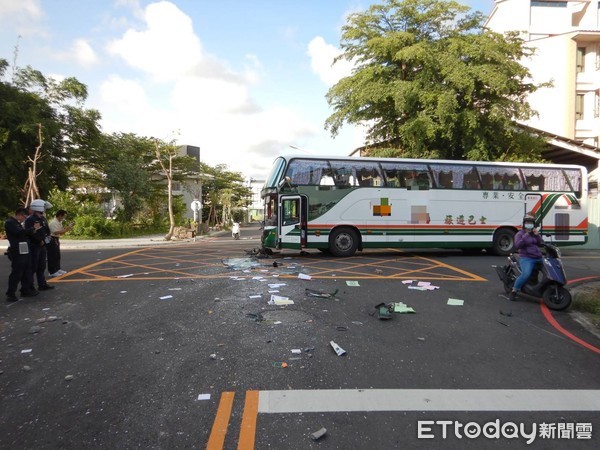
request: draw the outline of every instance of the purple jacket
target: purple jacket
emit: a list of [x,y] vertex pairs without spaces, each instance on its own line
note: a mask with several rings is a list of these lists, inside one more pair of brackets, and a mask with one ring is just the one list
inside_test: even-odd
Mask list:
[[539,247],[539,245],[544,243],[544,242],[541,236],[530,233],[523,229],[515,235],[515,247],[519,252],[520,257],[535,258],[540,258],[543,256]]

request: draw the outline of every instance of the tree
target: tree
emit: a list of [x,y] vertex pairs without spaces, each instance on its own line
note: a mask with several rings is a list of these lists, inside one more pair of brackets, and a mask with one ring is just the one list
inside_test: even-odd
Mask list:
[[444,0],[386,0],[382,5],[373,5],[365,12],[351,14],[342,29],[341,47],[343,52],[340,57],[355,63],[353,74],[342,79],[328,91],[327,100],[335,111],[326,121],[326,127],[334,137],[344,123],[367,124],[368,144],[380,144],[380,155],[477,160],[540,159],[543,139],[525,134],[514,126],[514,121],[530,118],[534,113],[525,98],[539,87],[528,82],[529,72],[519,61],[531,54],[517,34],[502,35],[483,29],[483,14],[469,12],[469,8],[454,1]]
[[[97,123],[100,117],[97,111],[84,109],[82,106],[87,96],[87,88],[74,78],[68,78],[59,82],[30,68],[21,69],[13,67],[13,76],[7,81],[8,62],[0,58],[0,171],[3,175],[0,185],[0,213],[5,214],[11,211],[20,203],[26,202],[26,192],[20,189],[27,183],[37,185],[40,196],[46,197],[52,188],[64,190],[68,187],[71,180],[69,170],[71,158],[86,151],[95,145],[91,138],[100,134]],[[35,161],[35,169],[30,175],[28,161]]]

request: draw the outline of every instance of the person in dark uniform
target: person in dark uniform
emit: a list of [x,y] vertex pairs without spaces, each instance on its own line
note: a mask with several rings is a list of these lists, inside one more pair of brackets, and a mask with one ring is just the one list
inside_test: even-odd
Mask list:
[[8,280],[8,287],[6,293],[6,301],[11,302],[15,302],[20,299],[15,295],[20,282],[21,284],[21,296],[26,297],[39,294],[29,286],[28,279],[28,275],[30,263],[29,239],[26,231],[22,224],[25,220],[28,213],[27,209],[22,207],[16,209],[14,216],[5,221],[4,227],[9,244],[7,254],[11,262],[11,271]]
[[44,215],[45,210],[52,207],[50,203],[40,199],[33,200],[30,205],[31,215],[25,219],[25,228],[30,239],[31,266],[29,272],[29,285],[33,287],[34,283],[34,275],[37,280],[38,290],[47,290],[54,289],[54,286],[49,285],[46,280],[45,275],[47,254],[46,247],[50,242],[50,231],[47,220]]

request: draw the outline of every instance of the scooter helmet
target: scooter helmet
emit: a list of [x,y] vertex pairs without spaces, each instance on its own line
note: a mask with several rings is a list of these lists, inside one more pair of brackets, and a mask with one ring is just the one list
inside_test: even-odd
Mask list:
[[535,226],[535,218],[531,215],[527,214],[529,215],[525,215],[523,219],[523,226],[524,228],[527,223],[533,224],[534,228]]

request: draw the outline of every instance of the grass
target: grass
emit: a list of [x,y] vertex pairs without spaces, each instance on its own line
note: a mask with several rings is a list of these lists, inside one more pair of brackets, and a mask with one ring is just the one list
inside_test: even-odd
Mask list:
[[600,328],[600,283],[591,283],[591,284],[578,287],[573,293],[573,301],[571,307],[571,309],[584,313],[596,327]]

